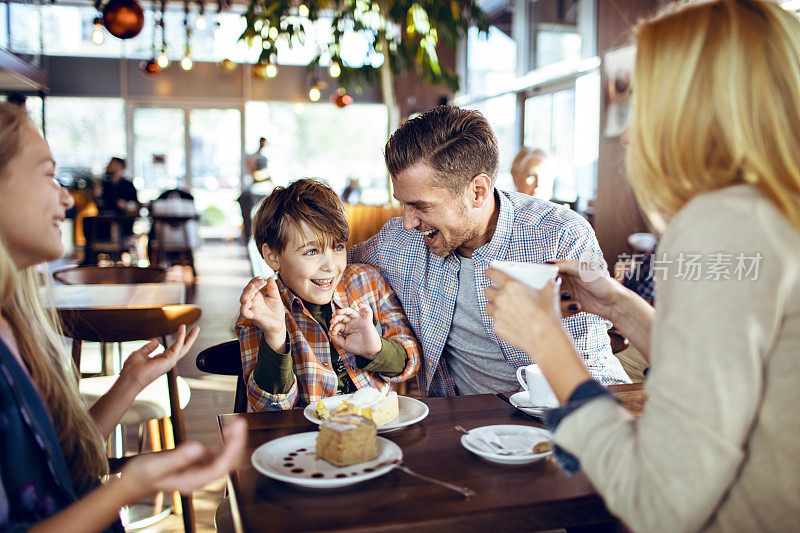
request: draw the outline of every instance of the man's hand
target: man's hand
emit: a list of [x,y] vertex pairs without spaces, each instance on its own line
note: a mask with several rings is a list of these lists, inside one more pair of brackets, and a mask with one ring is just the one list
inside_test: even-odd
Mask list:
[[197,338],[200,330],[197,326],[193,328],[186,335],[186,326],[181,325],[178,331],[176,341],[159,354],[150,356],[159,345],[158,340],[152,340],[131,354],[126,360],[120,372],[120,379],[127,379],[141,391],[159,377],[174,367],[178,360],[182,358],[189,350]]
[[330,338],[333,343],[347,352],[372,360],[381,350],[381,343],[380,336],[373,323],[373,311],[367,304],[360,304],[358,311],[350,307],[336,310],[331,320],[329,331]]
[[268,345],[276,352],[281,353],[286,352],[286,336],[285,309],[275,279],[271,277],[266,282],[267,293],[266,298],[260,290],[265,281],[259,277],[254,277],[243,290],[240,300],[240,317],[251,320],[261,330]]

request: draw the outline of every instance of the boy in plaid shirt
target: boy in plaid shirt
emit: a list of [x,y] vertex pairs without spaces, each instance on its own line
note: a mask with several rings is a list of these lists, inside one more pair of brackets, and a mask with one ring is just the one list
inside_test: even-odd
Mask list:
[[348,265],[345,246],[349,235],[349,227],[343,205],[334,191],[322,182],[302,178],[285,187],[278,187],[264,200],[253,221],[254,239],[266,262],[278,275],[265,281],[258,277],[252,279],[242,292],[236,329],[239,337],[244,377],[251,410],[279,410],[315,403],[318,399],[368,386],[380,389],[388,382],[402,382],[415,375],[420,365],[419,347],[396,296],[376,268],[361,264]]

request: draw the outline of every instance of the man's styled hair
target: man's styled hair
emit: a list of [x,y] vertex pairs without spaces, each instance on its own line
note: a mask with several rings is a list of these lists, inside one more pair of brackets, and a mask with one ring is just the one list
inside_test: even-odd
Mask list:
[[116,156],[111,158],[111,162],[116,162],[124,169],[128,166],[125,159]]
[[320,244],[327,247],[336,244],[347,242],[349,235],[349,225],[344,207],[336,192],[326,184],[318,180],[305,178],[294,181],[286,187],[276,187],[270,195],[264,199],[253,220],[253,236],[260,252],[266,243],[273,252],[280,253],[286,249],[292,231],[301,231],[301,223],[305,223]]
[[420,162],[429,166],[435,173],[434,186],[447,189],[455,196],[461,195],[474,177],[482,173],[488,175],[493,185],[498,171],[498,147],[496,138],[489,124],[480,112],[451,106],[439,106],[406,122],[392,134],[385,147],[385,160],[388,171],[393,176]]

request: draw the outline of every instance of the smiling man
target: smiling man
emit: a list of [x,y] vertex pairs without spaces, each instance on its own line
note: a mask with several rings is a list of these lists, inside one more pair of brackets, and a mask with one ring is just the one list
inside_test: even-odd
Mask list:
[[[395,291],[422,346],[424,358],[418,376],[420,391],[430,396],[517,391],[516,368],[532,363],[529,355],[513,348],[495,335],[491,318],[486,314],[484,289],[491,284],[484,272],[492,260],[508,260],[538,263],[554,259],[603,258],[592,229],[582,217],[561,206],[520,193],[495,190],[494,185],[498,168],[498,143],[487,121],[480,113],[443,105],[403,124],[391,137],[385,147],[385,161],[393,183],[395,198],[403,204],[403,217],[389,220],[377,235],[349,251],[349,261],[377,266]],[[594,315],[579,313],[562,320],[593,376],[604,384],[630,382],[618,360],[612,355],[607,333],[610,323]]]

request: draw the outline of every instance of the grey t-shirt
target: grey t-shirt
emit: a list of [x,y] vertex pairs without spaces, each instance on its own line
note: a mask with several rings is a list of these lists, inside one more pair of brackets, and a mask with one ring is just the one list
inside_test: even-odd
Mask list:
[[448,335],[443,354],[460,395],[517,391],[520,387],[516,377],[516,368],[506,361],[498,344],[490,338],[482,322],[477,294],[473,259],[457,256],[460,260],[459,285],[452,324]]

